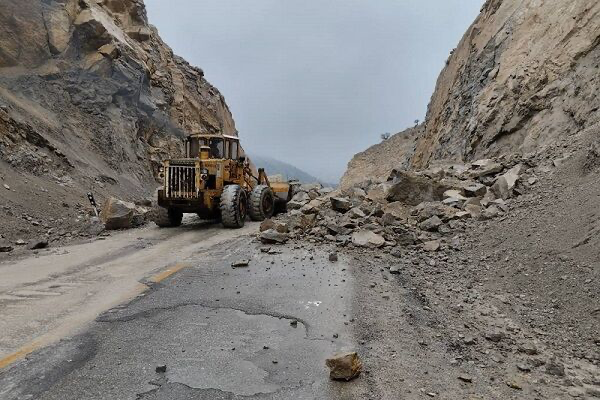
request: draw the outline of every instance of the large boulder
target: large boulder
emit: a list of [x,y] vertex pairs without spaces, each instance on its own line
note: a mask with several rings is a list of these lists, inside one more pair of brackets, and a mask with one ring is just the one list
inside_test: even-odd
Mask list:
[[522,167],[523,165],[519,164],[514,167],[498,178],[492,187],[492,191],[497,197],[505,200],[511,197],[516,183],[519,180]]
[[148,210],[142,207],[139,207],[132,203],[120,200],[114,197],[110,197],[104,203],[100,217],[107,230],[124,229],[129,229],[143,224],[146,220]]
[[411,172],[394,170],[387,181],[391,184],[387,191],[386,196],[386,201],[400,201],[406,204],[414,206],[427,201],[442,201],[444,198],[444,193],[449,187],[425,176],[417,175]]

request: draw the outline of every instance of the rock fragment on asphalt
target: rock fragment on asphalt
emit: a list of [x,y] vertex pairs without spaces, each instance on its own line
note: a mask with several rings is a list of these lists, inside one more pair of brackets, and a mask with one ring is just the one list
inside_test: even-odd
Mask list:
[[338,256],[337,252],[333,252],[329,254],[328,258],[330,262],[334,262],[338,261]]
[[336,354],[326,360],[326,365],[330,370],[330,379],[337,380],[342,380],[349,381],[359,376],[362,370],[362,363],[357,353],[355,352],[348,352],[346,353],[342,353]]
[[8,241],[1,239],[0,240],[0,253],[4,252],[5,253],[13,251],[14,248],[13,247]]
[[47,248],[48,246],[48,241],[44,240],[34,240],[30,242],[29,243],[27,247],[30,250],[34,250]]
[[236,261],[231,264],[232,268],[235,268],[248,267],[250,262],[249,260],[240,260]]
[[283,244],[287,242],[289,238],[287,234],[279,232],[273,229],[268,229],[260,234],[259,238],[262,243],[267,244]]

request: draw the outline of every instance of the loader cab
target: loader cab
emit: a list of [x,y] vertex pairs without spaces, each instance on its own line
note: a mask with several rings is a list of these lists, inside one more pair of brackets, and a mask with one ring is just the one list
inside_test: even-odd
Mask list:
[[222,135],[190,135],[185,142],[186,157],[189,158],[212,159],[223,159],[238,160],[242,154],[241,153],[238,138],[234,136]]

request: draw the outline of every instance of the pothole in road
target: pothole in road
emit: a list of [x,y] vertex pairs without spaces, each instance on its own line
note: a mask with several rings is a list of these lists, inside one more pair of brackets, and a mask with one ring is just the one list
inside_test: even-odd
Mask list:
[[[198,305],[187,305],[172,309],[165,309],[144,318],[135,318],[135,324],[128,324],[127,336],[115,339],[126,343],[131,357],[138,359],[137,365],[166,365],[167,369],[164,375],[168,382],[181,384],[194,389],[215,389],[241,396],[250,396],[262,393],[273,393],[284,387],[295,387],[307,381],[323,379],[324,373],[314,365],[324,365],[324,357],[333,350],[333,343],[326,341],[315,341],[306,338],[306,330],[301,321],[261,314],[253,315],[237,310],[225,308],[211,308]],[[151,331],[160,333],[157,335],[148,335]],[[123,344],[111,343],[122,348]]]

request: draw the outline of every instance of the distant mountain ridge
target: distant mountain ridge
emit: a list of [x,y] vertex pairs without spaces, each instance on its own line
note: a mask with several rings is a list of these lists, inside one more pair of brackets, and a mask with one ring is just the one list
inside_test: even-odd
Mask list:
[[294,179],[304,183],[311,183],[318,182],[326,186],[336,186],[336,184],[328,183],[292,165],[276,159],[269,157],[262,156],[254,154],[249,154],[250,158],[257,168],[265,168],[268,175],[283,175],[285,179]]

